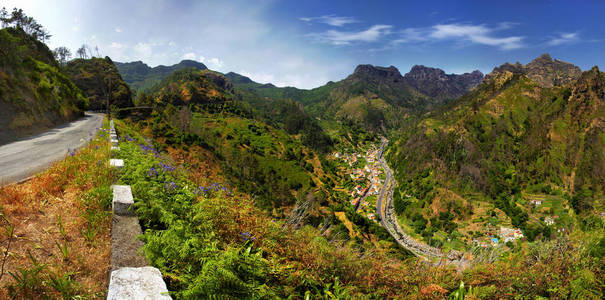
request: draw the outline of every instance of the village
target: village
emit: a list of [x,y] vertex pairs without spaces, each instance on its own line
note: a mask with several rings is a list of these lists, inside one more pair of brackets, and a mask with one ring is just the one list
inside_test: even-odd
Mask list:
[[365,216],[371,220],[376,221],[375,209],[377,196],[384,182],[384,172],[378,161],[378,156],[379,148],[375,145],[370,145],[365,153],[362,154],[356,151],[349,151],[346,149],[342,152],[337,152],[333,153],[334,157],[344,163],[348,171],[348,175],[350,179],[344,187],[346,193],[351,196],[350,204],[355,207],[357,212]]
[[513,242],[524,237],[522,231],[517,228],[510,228],[502,226],[501,225],[498,233],[490,231],[486,233],[484,237],[478,238],[473,239],[473,244],[484,248],[497,246],[501,243]]

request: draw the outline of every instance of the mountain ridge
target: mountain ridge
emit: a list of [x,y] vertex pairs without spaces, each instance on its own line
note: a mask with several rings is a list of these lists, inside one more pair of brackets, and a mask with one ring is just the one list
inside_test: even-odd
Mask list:
[[129,84],[135,91],[141,91],[146,90],[158,83],[167,76],[175,71],[187,68],[194,68],[200,70],[208,69],[203,63],[191,60],[181,60],[179,63],[168,66],[163,65],[159,65],[155,67],[151,67],[141,61],[137,61],[124,63],[120,62],[114,62],[114,63],[121,74],[125,82]]
[[485,76],[487,81],[488,80],[498,74],[508,71],[514,73],[525,74],[537,83],[542,87],[550,88],[552,87],[571,84],[581,76],[582,70],[578,67],[570,63],[557,59],[553,60],[549,54],[546,53],[541,55],[524,66],[518,62],[514,64],[508,63],[508,62],[498,67],[495,67],[492,72]]

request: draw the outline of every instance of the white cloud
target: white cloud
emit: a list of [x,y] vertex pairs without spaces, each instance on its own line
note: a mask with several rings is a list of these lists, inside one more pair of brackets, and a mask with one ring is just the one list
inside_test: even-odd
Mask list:
[[552,38],[548,43],[548,45],[552,46],[556,46],[565,44],[569,44],[574,43],[580,40],[579,35],[577,32],[575,33],[563,33],[561,34],[557,37]]
[[151,58],[152,50],[150,44],[138,42],[133,48],[133,49],[137,56],[143,59],[148,59],[150,56]]
[[116,42],[112,42],[109,46],[109,48],[116,49],[123,49],[124,47],[124,45]]
[[219,69],[223,67],[223,61],[222,61],[218,58],[209,58],[207,62],[210,66],[210,67],[214,68]]
[[118,27],[117,26],[114,30],[116,31],[114,32],[121,33],[122,31],[122,29]]
[[315,33],[309,34],[315,38],[319,41],[329,43],[335,45],[348,45],[357,42],[375,42],[387,35],[391,33],[392,25],[387,25],[377,24],[379,25],[374,25],[369,28],[365,30],[359,31],[348,31],[328,30],[324,32],[319,33]]
[[75,25],[73,26],[72,27],[72,31],[77,32],[79,30],[79,26]]
[[254,81],[260,83],[271,83],[279,87],[292,86],[303,88],[310,88],[319,86],[325,84],[329,79],[325,76],[318,76],[311,74],[303,74],[299,73],[293,74],[288,74],[277,76],[275,74],[263,72],[250,72],[243,70],[241,70],[236,72],[244,76],[248,77]]
[[298,19],[305,22],[310,22],[315,21],[337,27],[341,27],[347,24],[357,23],[358,22],[355,18],[351,17],[343,17],[332,15],[323,15],[325,16],[315,17],[302,17]]
[[407,28],[398,32],[398,37],[390,42],[390,47],[404,43],[447,41],[464,41],[476,44],[498,47],[503,50],[508,50],[520,48],[524,46],[523,42],[524,36],[514,36],[498,37],[494,36],[494,32],[505,30],[511,28],[518,24],[509,22],[503,22],[492,28],[485,25],[471,25],[455,23],[447,24],[438,24],[430,27],[418,28]]
[[196,56],[196,54],[192,52],[188,52],[190,53],[185,53],[182,57],[182,59],[193,60],[195,60]]
[[244,76],[248,77],[254,81],[260,83],[271,83],[275,82],[275,75],[262,72],[249,72],[244,70],[240,70],[238,73]]
[[[493,32],[499,29],[510,28],[511,24],[509,23],[501,23],[500,28],[490,28],[484,25],[467,25],[454,23],[452,24],[439,24],[432,27],[433,30],[429,37],[440,40],[447,39],[463,39],[478,44],[493,46],[495,46],[505,50],[515,49],[523,47],[522,41],[524,37],[519,36],[501,37],[496,37],[492,36]],[[502,24],[506,24],[503,27]]]
[[169,44],[167,45],[172,47],[176,45],[175,42],[171,41],[168,43]]

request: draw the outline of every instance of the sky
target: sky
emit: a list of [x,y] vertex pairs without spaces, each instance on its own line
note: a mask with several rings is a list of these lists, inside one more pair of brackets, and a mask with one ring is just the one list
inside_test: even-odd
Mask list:
[[83,43],[98,49],[99,54],[120,62],[141,61],[151,66],[176,64],[184,58],[199,61],[215,71],[240,73],[258,82],[303,88],[311,88],[342,79],[352,73],[357,64],[394,65],[404,75],[415,64],[441,68],[448,73],[464,73],[477,69],[485,73],[506,62],[526,64],[543,53],[550,53],[552,57],[576,64],[585,71],[595,65],[605,66],[605,28],[602,24],[605,1],[542,1],[536,0],[514,1],[388,1],[242,0],[203,1],[133,0],[76,1],[70,0],[0,0],[0,6],[10,10],[14,7],[21,8],[45,27],[53,35],[48,43],[51,48],[66,46],[74,53]]

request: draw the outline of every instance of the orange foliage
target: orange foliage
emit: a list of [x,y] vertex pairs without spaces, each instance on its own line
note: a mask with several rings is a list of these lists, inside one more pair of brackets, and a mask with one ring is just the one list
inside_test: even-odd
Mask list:
[[[83,149],[77,154],[55,164],[46,171],[21,184],[13,184],[0,188],[0,206],[7,219],[15,228],[14,236],[10,248],[10,254],[5,266],[5,273],[0,282],[0,298],[4,299],[8,298],[6,286],[14,282],[8,272],[16,272],[20,268],[30,268],[32,263],[27,253],[31,253],[39,262],[47,265],[45,271],[61,275],[71,273],[71,279],[78,283],[83,294],[94,294],[98,296],[104,294],[107,286],[108,273],[109,267],[111,214],[102,203],[86,202],[82,200],[87,191],[108,181],[111,171],[102,163],[108,160],[109,147],[106,140],[95,140],[91,145]],[[92,243],[84,237],[81,231],[91,225],[84,215],[87,209],[99,212],[102,217],[96,224],[98,231]],[[66,245],[69,250],[68,256],[64,258],[57,244]],[[56,291],[46,290],[43,295],[57,297]],[[7,244],[3,241],[2,248]]]

